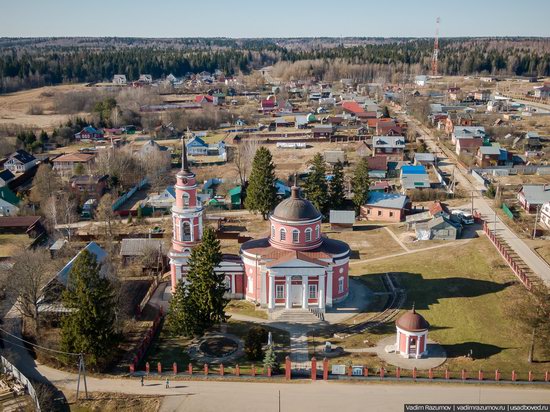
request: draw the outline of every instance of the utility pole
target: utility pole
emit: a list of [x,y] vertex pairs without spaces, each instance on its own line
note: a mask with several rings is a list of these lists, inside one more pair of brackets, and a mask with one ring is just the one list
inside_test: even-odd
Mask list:
[[535,239],[536,237],[537,224],[538,222],[540,209],[540,205],[538,205],[537,208],[535,218],[534,226],[533,230],[532,239]]
[[471,213],[473,217],[474,211],[474,190],[472,190],[471,193]]
[[85,399],[89,398],[88,397],[87,385],[86,378],[86,371],[85,366],[84,355],[81,353],[79,356],[79,363],[78,378],[77,385],[76,398],[78,401],[79,397],[80,387],[81,375],[83,378],[84,387],[85,393]]
[[497,215],[495,210],[494,215],[494,233],[496,237],[497,223]]

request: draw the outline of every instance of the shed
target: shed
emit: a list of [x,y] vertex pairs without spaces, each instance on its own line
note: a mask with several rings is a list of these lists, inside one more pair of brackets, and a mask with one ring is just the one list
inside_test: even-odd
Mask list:
[[416,226],[416,235],[418,240],[455,240],[460,237],[462,230],[462,226],[458,223],[454,222],[442,215],[424,223],[418,223]]
[[353,226],[355,221],[355,211],[350,211],[330,210],[329,219],[331,229],[336,230],[353,230]]
[[232,209],[240,209],[242,205],[242,186],[236,186],[228,191],[229,196]]

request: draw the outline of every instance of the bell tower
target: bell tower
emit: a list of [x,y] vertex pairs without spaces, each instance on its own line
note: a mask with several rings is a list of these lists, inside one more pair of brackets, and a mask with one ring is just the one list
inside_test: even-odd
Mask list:
[[191,253],[192,248],[200,242],[202,238],[203,228],[203,208],[197,196],[197,187],[195,175],[189,168],[188,163],[186,146],[184,137],[182,139],[182,167],[176,176],[175,194],[176,198],[172,211],[173,234],[172,241],[172,247],[170,251],[171,281],[172,291],[174,292],[178,281],[184,277],[188,268],[188,259]]

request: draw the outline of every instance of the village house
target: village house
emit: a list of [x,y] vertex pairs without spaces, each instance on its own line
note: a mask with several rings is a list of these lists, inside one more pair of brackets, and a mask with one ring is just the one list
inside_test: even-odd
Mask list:
[[160,166],[164,165],[164,170],[169,170],[171,165],[171,153],[167,146],[160,145],[156,142],[150,138],[139,150],[138,155],[142,160],[155,162],[155,163]]
[[355,211],[330,210],[329,215],[329,221],[331,230],[342,231],[347,231],[345,230],[353,231],[353,226],[355,222]]
[[0,216],[13,216],[17,214],[19,210],[18,206],[20,202],[20,199],[6,186],[0,188]]
[[369,173],[369,178],[374,179],[381,179],[385,178],[388,170],[388,158],[382,154],[378,156],[374,156],[367,158],[367,161]]
[[540,210],[540,222],[549,229],[550,229],[550,201],[544,203]]
[[15,176],[10,170],[6,169],[1,171],[0,172],[0,187],[4,187],[5,186],[11,181],[15,178]]
[[140,74],[139,77],[138,82],[146,84],[151,84],[153,81],[152,75],[150,74]]
[[477,154],[478,150],[483,144],[483,140],[479,138],[475,138],[471,139],[458,139],[455,148],[455,153],[460,156],[465,154],[473,156]]
[[334,132],[334,127],[331,125],[317,125],[312,129],[313,137],[316,138],[329,139],[333,136]]
[[81,175],[79,176],[72,176],[69,181],[69,186],[72,191],[80,195],[85,195],[92,198],[98,199],[102,197],[105,192],[107,187],[108,175],[97,176],[95,175]]
[[550,202],[550,185],[545,184],[543,185],[523,185],[520,189],[517,194],[517,198],[522,207],[526,212],[530,213],[534,213],[540,207],[547,202]]
[[475,101],[486,102],[489,100],[490,100],[491,95],[491,91],[489,90],[477,90],[479,91],[475,91],[473,96]]
[[226,157],[226,147],[224,142],[222,141],[212,144],[207,144],[204,140],[197,136],[195,136],[189,140],[186,144],[186,149],[188,154],[192,156],[221,156],[225,161]]
[[436,159],[434,154],[432,153],[415,153],[414,156],[414,165],[433,166],[435,163]]
[[150,194],[145,201],[145,205],[159,211],[168,211],[172,206],[175,201],[175,190],[173,185],[169,186],[163,191],[159,193]]
[[451,136],[452,140],[452,144],[457,144],[458,139],[482,139],[486,138],[485,128],[481,126],[455,126]]
[[124,86],[127,84],[127,80],[126,75],[122,74],[115,74],[113,78],[112,83],[115,85]]
[[169,249],[162,239],[134,238],[125,238],[127,239],[122,239],[120,247],[120,255],[122,259],[122,264],[125,266],[132,263],[140,263],[143,269],[152,269],[164,273],[164,268],[168,267],[168,260],[167,256]]
[[270,99],[262,99],[260,105],[260,112],[264,114],[267,114],[272,112],[276,110],[277,106],[275,98],[274,97]]
[[78,140],[100,140],[104,139],[104,134],[103,130],[94,128],[94,127],[90,125],[85,127],[79,132],[74,135],[75,139]]
[[534,97],[542,99],[549,99],[550,97],[550,84],[545,83],[542,87],[535,88],[534,93]]
[[458,223],[454,222],[449,218],[443,216],[439,216],[427,222],[423,223],[418,223],[416,226],[416,236],[418,240],[455,240],[461,236],[462,230],[462,226]]
[[445,133],[448,135],[452,135],[453,131],[456,126],[472,126],[473,122],[473,118],[471,114],[463,113],[457,113],[453,112],[449,113],[445,121]]
[[404,193],[409,190],[431,188],[430,180],[425,167],[421,165],[412,166],[410,165],[405,165],[401,167],[400,177],[400,181],[403,194]]
[[492,166],[506,165],[508,162],[508,151],[500,147],[499,143],[493,143],[490,145],[486,145],[479,147],[476,157],[476,162],[480,167],[484,168]]
[[422,87],[428,84],[428,76],[424,75],[417,75],[416,77],[415,75],[414,83],[419,86]]
[[385,156],[387,159],[387,161],[402,161],[404,158],[405,142],[405,138],[402,136],[374,136],[372,145],[373,149],[373,156]]
[[52,160],[53,168],[60,176],[65,177],[69,177],[73,176],[78,165],[82,165],[85,172],[89,171],[95,159],[95,154],[87,153],[72,153],[68,154],[61,155],[56,158]]
[[406,212],[411,207],[411,203],[408,197],[400,194],[380,192],[370,192],[368,198],[367,203],[360,208],[360,217],[368,221],[378,221],[399,222],[404,220]]
[[4,163],[4,167],[8,170],[14,174],[17,173],[23,173],[31,169],[37,165],[38,161],[33,155],[22,149],[19,149],[14,153],[9,156],[8,160]]
[[526,153],[531,152],[537,152],[541,151],[543,147],[539,134],[536,132],[530,131],[525,134],[525,138],[526,140],[524,144],[524,150]]
[[31,238],[35,239],[42,235],[45,231],[42,221],[42,216],[6,216],[4,217],[0,217],[0,233],[7,234],[5,233],[20,234],[27,234]]

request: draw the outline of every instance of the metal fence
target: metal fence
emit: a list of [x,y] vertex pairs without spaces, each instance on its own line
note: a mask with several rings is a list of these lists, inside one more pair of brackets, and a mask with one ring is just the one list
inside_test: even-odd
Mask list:
[[23,385],[30,396],[33,399],[35,406],[37,412],[41,412],[41,408],[39,402],[38,397],[34,388],[29,379],[24,375],[12,364],[4,357],[0,356],[2,372],[11,374],[15,379]]

